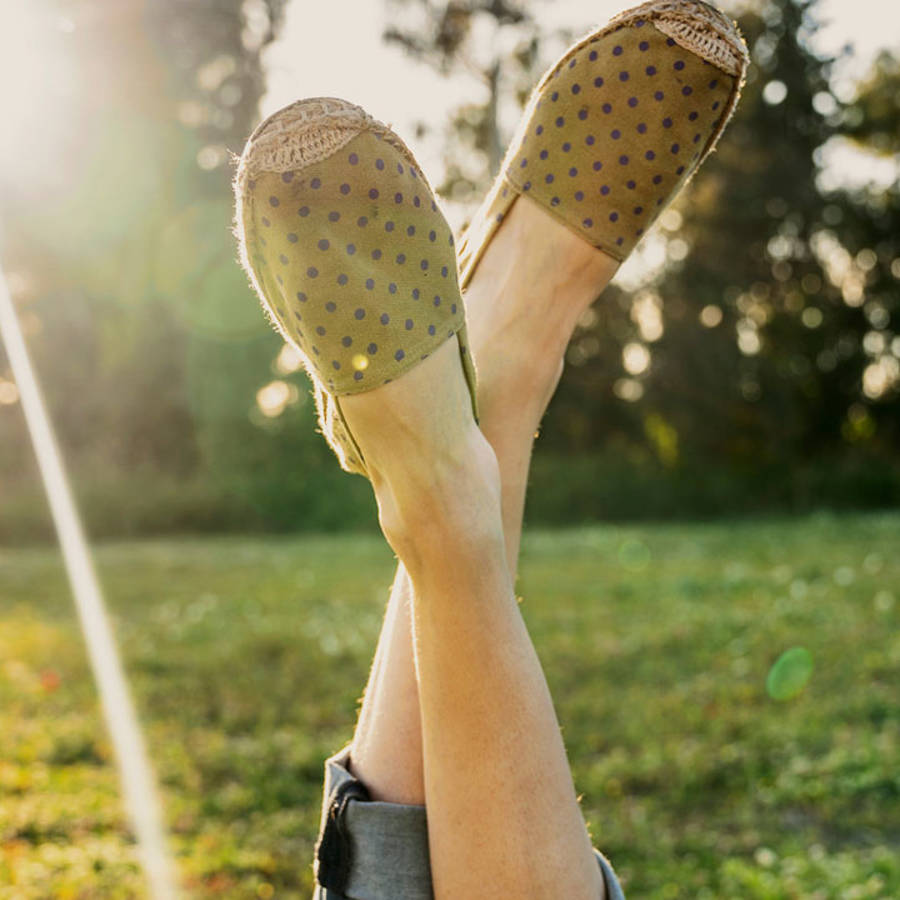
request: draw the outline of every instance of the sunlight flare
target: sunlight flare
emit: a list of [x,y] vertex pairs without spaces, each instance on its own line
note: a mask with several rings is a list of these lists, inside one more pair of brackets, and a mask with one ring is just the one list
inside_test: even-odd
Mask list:
[[167,849],[161,810],[153,773],[117,649],[97,578],[51,426],[30,361],[4,274],[0,268],[0,338],[5,347],[18,389],[51,509],[95,679],[98,686],[105,721],[111,738],[128,811],[137,842],[139,856],[147,878],[153,900],[174,900],[177,896],[174,868]]

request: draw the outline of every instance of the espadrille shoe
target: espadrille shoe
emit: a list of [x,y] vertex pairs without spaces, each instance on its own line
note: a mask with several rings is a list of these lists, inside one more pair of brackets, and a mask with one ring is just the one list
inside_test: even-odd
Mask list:
[[455,337],[476,415],[475,374],[467,346],[464,307],[460,297],[453,236],[413,155],[396,134],[353,104],[334,98],[315,98],[291,104],[263,121],[250,137],[241,158],[235,182],[237,232],[242,262],[267,314],[285,339],[299,350],[314,388],[321,429],[345,470],[367,475],[365,462],[341,412],[340,396],[368,391],[400,377],[449,339]]
[[623,261],[657,217],[714,148],[736,106],[748,64],[747,48],[735,24],[713,7],[698,0],[652,0],[623,13],[575,44],[548,70],[532,94],[495,183],[460,243],[459,258],[462,288],[468,284],[488,244],[518,195],[528,196],[577,234],[618,261]]

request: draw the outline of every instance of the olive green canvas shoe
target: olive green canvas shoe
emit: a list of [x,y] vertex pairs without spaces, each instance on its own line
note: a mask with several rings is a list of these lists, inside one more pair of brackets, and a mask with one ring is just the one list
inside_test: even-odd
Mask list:
[[460,243],[459,260],[462,287],[466,288],[481,257],[517,196],[527,196],[577,234],[618,261],[623,261],[658,216],[713,150],[736,106],[748,64],[747,49],[736,25],[713,7],[698,0],[653,0],[622,13],[572,46],[543,77],[529,100],[495,183]]
[[401,376],[450,339],[456,340],[475,415],[475,372],[467,346],[464,307],[460,296],[453,235],[415,158],[396,134],[353,104],[334,98],[313,98],[290,104],[265,120],[252,134],[242,154],[235,181],[236,231],[243,264],[269,318],[287,342],[298,348],[314,388],[321,429],[345,470],[367,475],[365,462],[341,412],[340,396],[372,390]]

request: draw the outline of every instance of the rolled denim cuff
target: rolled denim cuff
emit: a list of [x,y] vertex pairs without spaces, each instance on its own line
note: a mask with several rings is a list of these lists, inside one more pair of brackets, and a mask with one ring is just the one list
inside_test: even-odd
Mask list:
[[[317,886],[314,900],[433,900],[425,806],[368,800],[366,787],[348,771],[349,745],[326,761],[324,796],[319,838],[317,842],[315,867]],[[623,891],[610,863],[598,850],[594,851],[605,880],[607,900],[625,900]]]
[[[338,825],[333,811],[348,784],[362,784],[347,770],[350,746],[326,760],[323,810],[315,866],[318,885],[314,900],[433,900],[425,806],[349,799],[340,812],[345,840],[339,842],[341,857],[324,863],[319,857],[319,849]],[[342,882],[344,886],[342,893],[326,886]]]

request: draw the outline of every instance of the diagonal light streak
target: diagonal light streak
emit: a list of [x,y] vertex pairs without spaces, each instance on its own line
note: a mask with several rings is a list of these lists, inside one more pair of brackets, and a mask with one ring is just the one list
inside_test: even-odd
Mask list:
[[3,272],[0,267],[0,338],[5,346],[17,386],[51,509],[95,679],[98,686],[105,721],[112,740],[115,758],[128,812],[137,841],[139,858],[146,874],[152,900],[174,900],[177,896],[175,870],[167,848],[160,805],[153,772],[120,660],[92,561],[61,459]]

